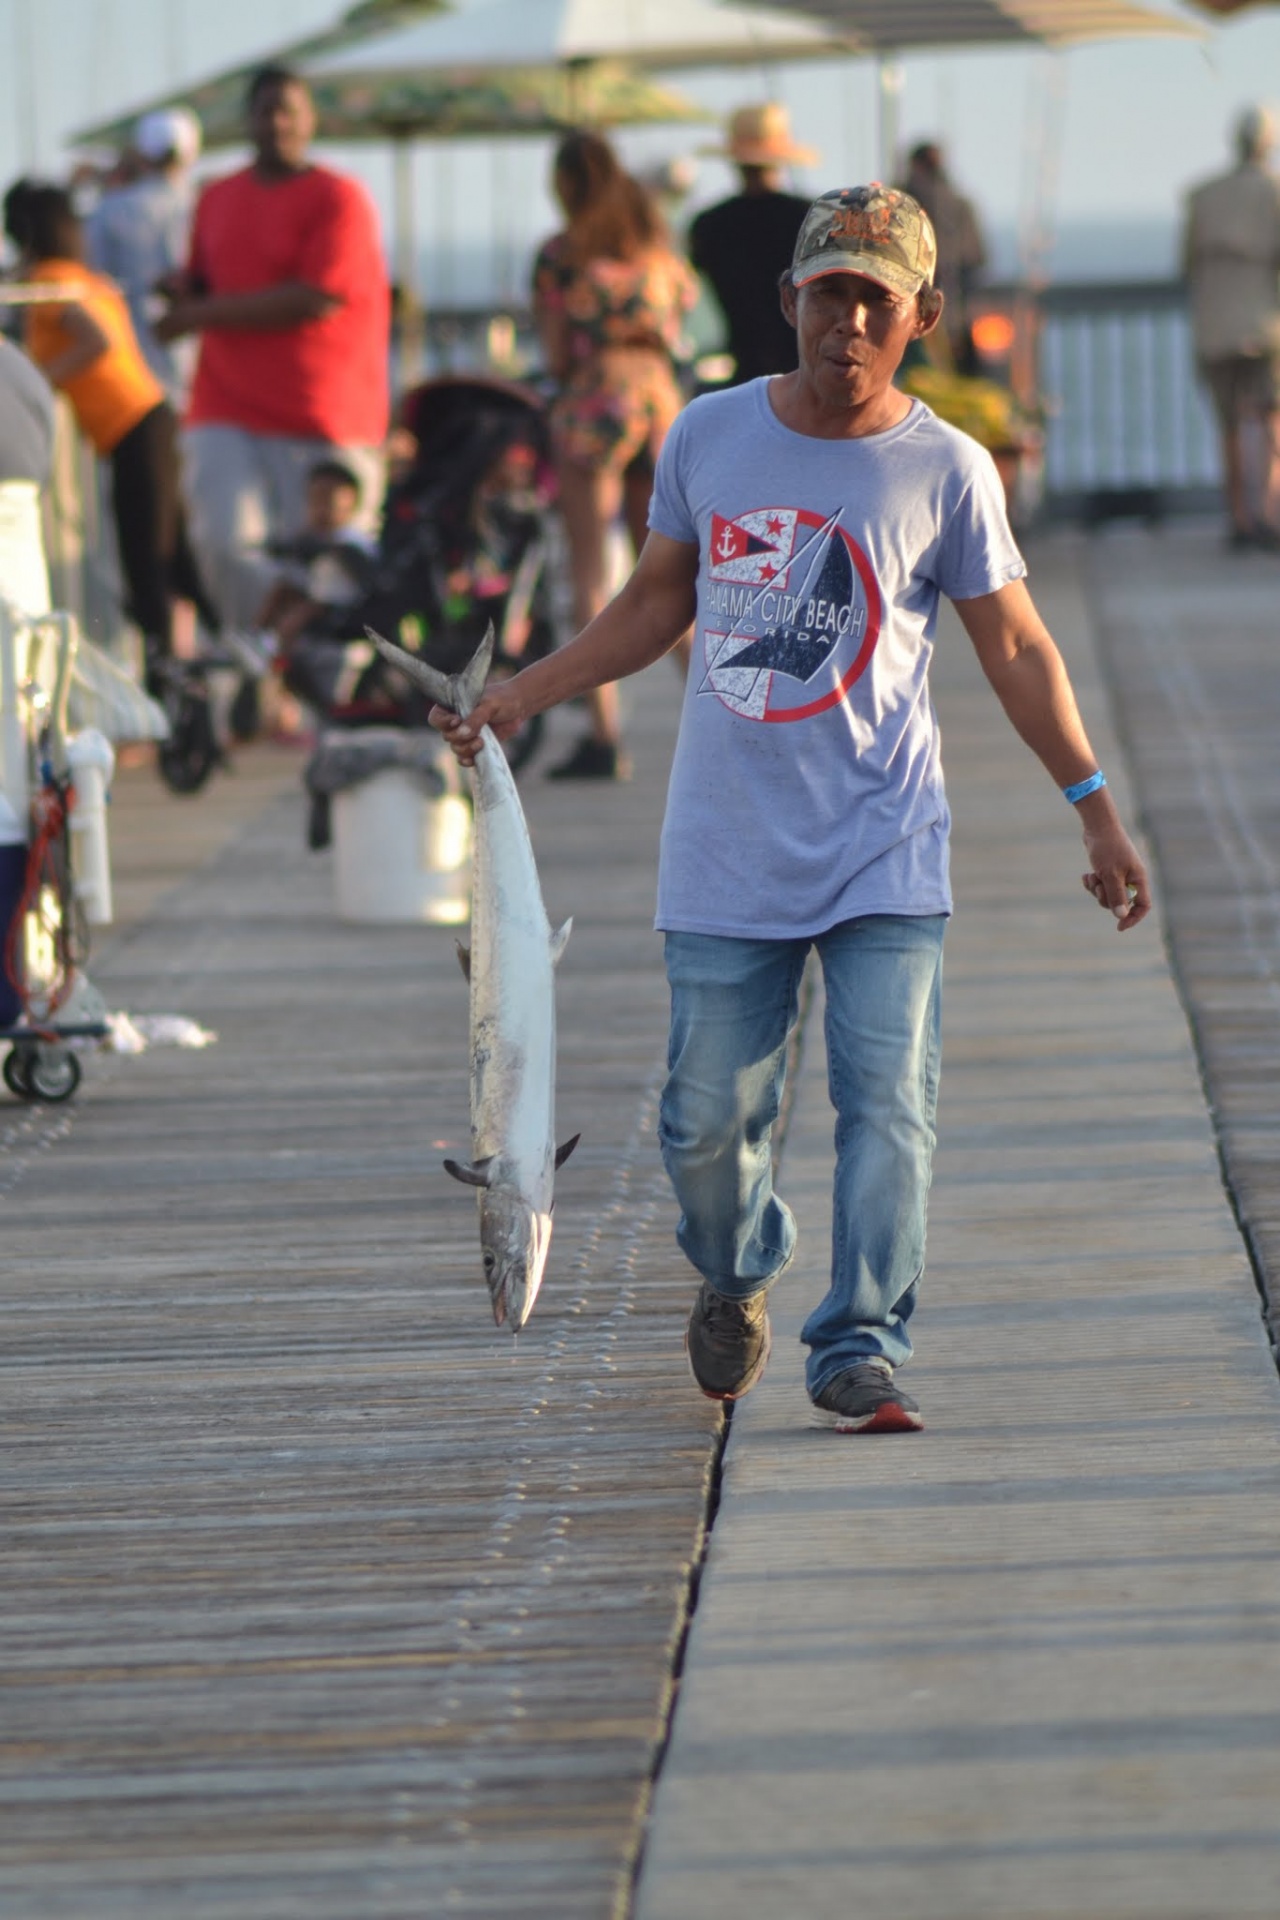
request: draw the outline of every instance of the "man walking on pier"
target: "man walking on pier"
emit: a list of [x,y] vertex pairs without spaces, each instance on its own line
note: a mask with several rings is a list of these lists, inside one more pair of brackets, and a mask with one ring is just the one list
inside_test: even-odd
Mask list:
[[657,924],[664,933],[673,1012],[659,1140],[681,1209],[678,1240],[702,1279],[686,1335],[690,1366],[704,1394],[733,1401],[760,1378],[770,1349],[766,1291],[793,1259],[796,1223],[772,1184],[771,1143],[805,961],[815,947],[824,971],[830,1092],[837,1116],[831,1287],[802,1329],[814,1423],[849,1432],[918,1429],[922,1416],[894,1375],[911,1354],[909,1327],[923,1270],[938,1077],[942,941],[950,908],[947,807],[927,678],[940,593],[954,601],[997,699],[1079,816],[1088,866],[1083,884],[1126,931],[1150,911],[1147,877],[1096,765],[1060,655],[1030,600],[991,457],[891,384],[907,345],[937,325],[943,300],[932,284],[937,249],[929,220],[911,196],[875,185],[825,194],[809,208],[780,297],[798,338],[799,370],[700,398],[678,419],[659,461],[646,545],[629,583],[572,644],[489,692],[466,722],[435,709],[432,718],[465,764],[475,758],[481,725],[506,738],[531,714],[651,664],[698,621],[661,842]]

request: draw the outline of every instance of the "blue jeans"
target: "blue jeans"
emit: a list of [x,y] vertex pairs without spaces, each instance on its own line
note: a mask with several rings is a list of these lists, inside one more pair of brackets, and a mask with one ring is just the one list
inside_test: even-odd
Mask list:
[[830,1097],[836,1113],[831,1289],[805,1323],[800,1338],[810,1349],[805,1378],[811,1395],[857,1361],[880,1357],[898,1366],[912,1354],[908,1326],[923,1269],[939,1072],[942,951],[946,917],[867,916],[840,924],[816,939],[771,940],[668,933],[665,948],[672,1003],[668,1067],[659,1120],[660,1148],[681,1209],[678,1243],[704,1279],[725,1296],[746,1298],[762,1290],[789,1265],[797,1241],[794,1217],[772,1188],[772,1133],[782,1098],[787,1037],[797,1017],[800,984],[810,945],[818,949],[826,990],[825,1033]]

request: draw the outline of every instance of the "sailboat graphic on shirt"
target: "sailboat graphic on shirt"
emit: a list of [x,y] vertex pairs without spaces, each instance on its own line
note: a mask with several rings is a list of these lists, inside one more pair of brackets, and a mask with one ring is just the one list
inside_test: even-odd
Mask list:
[[730,520],[713,515],[702,615],[705,669],[698,692],[712,693],[742,717],[766,721],[800,720],[837,703],[868,665],[880,629],[881,598],[869,560],[839,524],[840,513],[825,517],[795,508],[754,510]]
[[730,655],[721,655],[716,666],[726,668],[748,666],[756,670],[770,669],[807,684],[833,655],[839,643],[838,609],[852,604],[854,588],[854,568],[846,545],[832,533],[827,536],[825,552],[809,604],[833,611],[820,631],[785,623],[771,628]]

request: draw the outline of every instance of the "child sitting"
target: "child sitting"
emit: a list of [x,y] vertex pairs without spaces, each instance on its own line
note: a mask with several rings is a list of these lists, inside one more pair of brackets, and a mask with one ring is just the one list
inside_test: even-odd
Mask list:
[[357,599],[368,583],[376,542],[353,525],[360,506],[360,486],[356,473],[342,461],[331,456],[318,462],[307,477],[306,518],[301,531],[290,540],[271,543],[271,556],[286,563],[286,569],[271,588],[258,614],[258,625],[266,630],[294,624],[286,618],[294,609],[345,605]]
[[398,724],[421,725],[428,702],[411,692],[363,639],[366,626],[417,650],[445,672],[455,671],[471,657],[491,618],[498,633],[500,657],[512,662],[523,652],[535,621],[546,621],[545,496],[538,490],[545,473],[540,416],[526,405],[504,404],[471,413],[443,444],[409,445],[412,422],[402,424],[401,466],[389,490],[378,548],[363,593],[340,605],[301,597],[281,612],[275,623],[287,686],[300,697],[347,720],[388,718]]

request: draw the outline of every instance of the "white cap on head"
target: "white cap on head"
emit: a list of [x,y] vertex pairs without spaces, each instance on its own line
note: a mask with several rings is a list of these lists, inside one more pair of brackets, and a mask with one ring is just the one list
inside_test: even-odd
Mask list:
[[191,164],[200,154],[203,130],[197,117],[189,108],[176,107],[149,112],[139,119],[134,130],[133,143],[138,153],[147,161],[160,162],[171,157],[184,164]]

